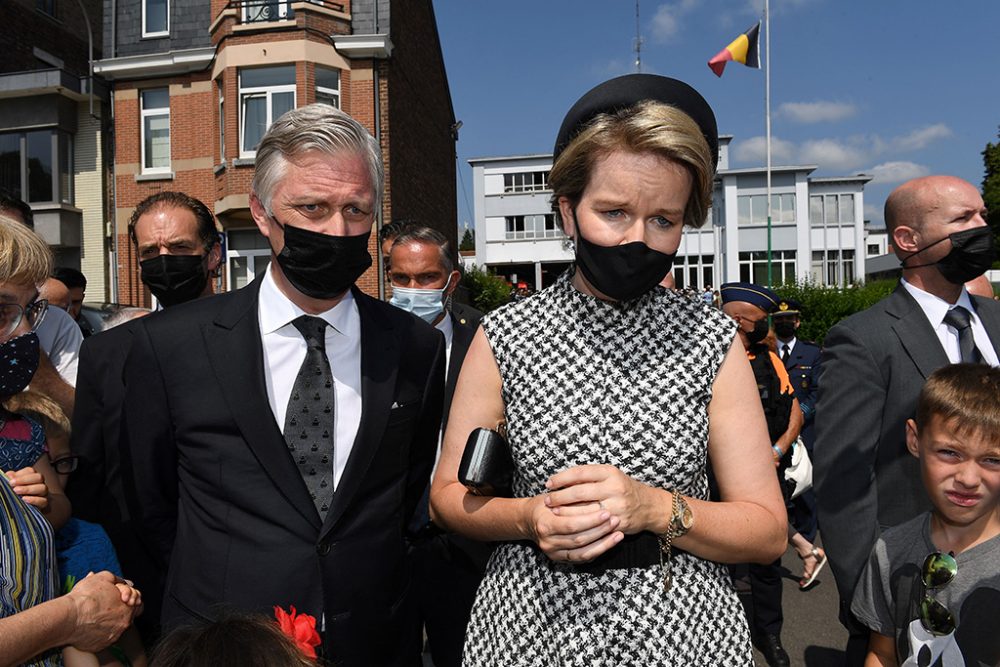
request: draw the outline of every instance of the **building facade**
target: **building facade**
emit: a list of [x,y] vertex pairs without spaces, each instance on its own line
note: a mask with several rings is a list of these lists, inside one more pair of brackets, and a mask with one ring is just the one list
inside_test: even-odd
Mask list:
[[107,124],[107,92],[101,81],[92,79],[90,68],[91,54],[100,55],[102,11],[101,0],[11,0],[3,5],[4,29],[0,34],[3,56],[0,60],[0,189],[31,204],[36,231],[51,245],[57,265],[81,269],[88,279],[88,294],[98,297],[107,290],[108,275],[105,202],[110,170]]
[[[127,235],[127,223],[137,203],[157,191],[180,190],[195,196],[213,208],[223,232],[226,263],[217,287],[230,290],[246,285],[264,270],[271,254],[265,239],[256,231],[248,206],[256,147],[270,123],[287,110],[317,102],[340,107],[364,125],[380,142],[386,169],[386,187],[377,225],[396,217],[415,219],[441,230],[454,244],[456,211],[455,160],[456,125],[431,0],[309,0],[105,0],[105,57],[96,64],[98,73],[113,82],[114,122],[116,140],[114,221],[119,282],[118,301],[147,304],[150,297],[138,280],[137,261]],[[384,293],[383,273],[377,264],[358,281],[363,290],[376,295]],[[380,259],[373,233],[372,256]]]
[[[771,284],[799,281],[842,286],[863,280],[865,275],[866,233],[863,217],[864,184],[872,178],[866,175],[831,178],[809,177],[816,165],[772,167],[770,248],[771,260]],[[526,282],[534,290],[549,285],[573,260],[573,251],[552,208],[547,176],[552,163],[550,154],[472,159],[476,237],[476,262],[515,282]],[[710,217],[701,229],[685,228],[673,270],[676,286],[702,288],[739,280],[768,284],[767,174],[763,168],[730,169],[728,148],[733,136],[720,136],[720,157]]]

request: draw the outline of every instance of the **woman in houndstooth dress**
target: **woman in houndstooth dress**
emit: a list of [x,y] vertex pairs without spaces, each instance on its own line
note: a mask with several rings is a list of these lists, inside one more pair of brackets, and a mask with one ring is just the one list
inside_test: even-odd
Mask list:
[[[747,624],[723,562],[771,561],[784,550],[785,512],[776,481],[755,384],[740,345],[733,350],[735,324],[710,306],[658,287],[679,245],[682,223],[701,224],[708,210],[717,144],[714,117],[701,96],[681,82],[649,75],[632,75],[601,84],[573,106],[560,132],[550,183],[565,229],[576,245],[577,265],[536,296],[488,314],[464,362],[432,495],[433,518],[445,527],[478,539],[501,541],[480,586],[466,638],[463,663],[470,666],[751,665],[752,658]],[[515,466],[513,498],[481,498],[467,493],[456,474],[468,432],[504,419]],[[710,455],[723,502],[708,501],[707,468]]]

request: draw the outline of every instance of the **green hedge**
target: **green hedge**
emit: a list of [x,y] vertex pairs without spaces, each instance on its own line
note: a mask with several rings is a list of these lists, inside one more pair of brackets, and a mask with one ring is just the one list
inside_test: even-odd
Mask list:
[[470,300],[473,306],[484,313],[489,312],[506,303],[510,300],[511,286],[501,277],[475,266],[465,270],[461,283],[468,291]]
[[786,284],[774,289],[782,298],[796,300],[802,304],[802,322],[798,332],[798,337],[821,345],[829,329],[835,324],[846,317],[869,307],[890,294],[899,282],[895,279],[871,281],[865,284],[842,288],[825,287],[811,283]]

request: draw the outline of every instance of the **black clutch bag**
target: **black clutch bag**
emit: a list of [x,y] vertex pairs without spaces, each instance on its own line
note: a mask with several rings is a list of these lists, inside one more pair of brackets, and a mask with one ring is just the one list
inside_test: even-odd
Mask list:
[[511,497],[514,466],[508,443],[502,434],[496,430],[477,428],[469,436],[458,471],[458,479],[474,495],[501,497]]

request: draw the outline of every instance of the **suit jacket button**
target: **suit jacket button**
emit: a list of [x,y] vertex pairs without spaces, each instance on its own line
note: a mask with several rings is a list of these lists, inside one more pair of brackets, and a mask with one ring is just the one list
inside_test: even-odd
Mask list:
[[322,542],[317,545],[316,550],[318,555],[322,557],[328,555],[331,549],[331,544]]

